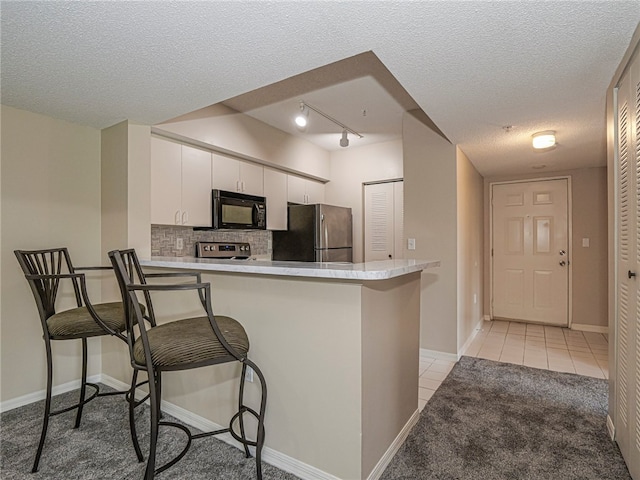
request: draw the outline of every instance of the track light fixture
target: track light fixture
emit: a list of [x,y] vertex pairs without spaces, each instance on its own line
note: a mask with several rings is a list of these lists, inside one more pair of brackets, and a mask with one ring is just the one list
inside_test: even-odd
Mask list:
[[347,134],[350,133],[363,139],[363,135],[355,131],[344,124],[313,106],[303,101],[300,101],[300,113],[295,118],[295,122],[299,129],[304,130],[308,123],[309,111],[311,110],[333,123],[342,128],[342,135],[340,141],[340,147],[347,147],[349,144],[349,140]]
[[340,142],[340,146],[343,147],[348,147],[349,145],[349,141],[347,135],[347,129],[343,130],[342,135]]
[[302,130],[304,130],[306,127],[308,123],[309,110],[303,102],[300,102],[300,112],[295,118],[295,122],[298,128]]

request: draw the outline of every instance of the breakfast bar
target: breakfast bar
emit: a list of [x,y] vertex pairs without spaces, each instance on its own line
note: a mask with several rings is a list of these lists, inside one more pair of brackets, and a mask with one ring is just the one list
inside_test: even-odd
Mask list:
[[[380,474],[418,418],[418,377],[421,271],[439,266],[439,261],[393,260],[358,264],[237,260],[219,260],[185,257],[153,257],[141,262],[147,270],[166,269],[201,272],[203,282],[211,282],[214,314],[232,316],[244,326],[250,339],[249,357],[262,367],[268,387],[264,460],[304,478],[363,480]],[[169,373],[163,381],[163,395],[167,412],[204,429],[221,424],[231,415],[234,406],[238,378],[237,365],[221,365],[182,373],[174,377]],[[154,306],[160,322],[185,315],[202,316],[198,299],[175,295],[154,298]],[[127,367],[114,352],[113,361],[103,369],[109,375],[126,383],[129,373]],[[258,385],[247,378],[247,394],[250,400],[258,401]]]

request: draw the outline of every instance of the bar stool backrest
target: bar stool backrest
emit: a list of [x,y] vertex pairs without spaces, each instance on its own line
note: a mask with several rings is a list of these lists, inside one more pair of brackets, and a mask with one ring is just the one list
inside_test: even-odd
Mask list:
[[51,249],[27,251],[18,249],[14,252],[30,286],[38,308],[44,332],[48,333],[46,320],[56,313],[55,304],[60,285],[60,279],[69,278],[73,286],[76,302],[78,307],[82,306],[82,302],[78,277],[75,273],[67,248],[55,248]]
[[145,276],[134,249],[127,249],[125,250],[115,250],[108,253],[110,259],[116,276],[123,300],[125,316],[127,328],[127,342],[129,346],[130,356],[132,362],[134,358],[133,349],[136,338],[135,326],[138,325],[140,334],[146,337],[146,328],[144,320],[148,321],[151,327],[157,326],[149,291],[143,291],[146,314],[146,318],[143,314],[138,303],[135,291],[129,291],[128,285],[139,284],[143,285],[147,284]]

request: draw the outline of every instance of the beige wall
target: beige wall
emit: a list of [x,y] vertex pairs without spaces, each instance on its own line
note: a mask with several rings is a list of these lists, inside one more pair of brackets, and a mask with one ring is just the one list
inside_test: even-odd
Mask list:
[[457,294],[458,324],[458,338],[457,349],[459,353],[482,319],[483,277],[483,231],[484,227],[483,210],[483,179],[462,151],[457,147],[457,260],[458,290]]
[[[13,249],[34,249],[67,246],[75,266],[96,265],[101,263],[100,234],[100,131],[95,129],[8,107],[2,105],[2,157],[1,220],[2,226],[1,315],[2,319],[0,368],[2,381],[1,401],[44,390],[46,383],[46,363],[40,321],[32,294],[13,254]],[[79,341],[54,342],[54,384],[58,385],[78,379],[80,375],[81,351]],[[99,340],[90,341],[89,375],[101,372]],[[90,295],[95,302],[100,300],[100,278],[90,276],[89,285]],[[60,307],[69,307],[74,301],[67,288],[62,294]]]
[[169,131],[260,160],[277,167],[282,167],[328,180],[330,173],[329,153],[309,142],[296,138],[253,118],[221,105],[214,105],[183,116],[166,123],[157,125],[158,128]]
[[[137,125],[125,121],[101,131],[101,161],[102,173],[101,182],[102,200],[101,211],[102,227],[101,248],[104,264],[109,265],[108,252],[114,249],[135,248],[140,257],[149,257],[151,252],[150,211],[150,127]],[[102,341],[103,353],[103,372],[114,377],[124,378],[132,373],[127,363],[123,366],[119,359],[127,359],[129,354],[124,343],[118,339],[104,337]],[[113,301],[122,299],[114,277],[111,273],[102,283],[102,299]]]
[[363,183],[374,181],[402,178],[403,174],[402,140],[394,140],[355,148],[351,147],[331,152],[330,156],[331,160],[330,180],[325,187],[325,202],[329,204],[351,207],[353,215],[353,262],[362,262],[364,254],[363,232],[364,228],[363,211]]
[[[608,295],[607,291],[608,273],[608,241],[607,237],[608,219],[607,194],[607,167],[597,167],[548,173],[515,176],[486,178],[484,186],[485,224],[484,242],[486,246],[484,254],[485,268],[484,280],[487,287],[484,296],[484,314],[489,316],[490,308],[490,239],[490,208],[489,199],[491,182],[569,176],[571,180],[572,226],[572,324],[608,327]],[[582,238],[589,238],[590,247],[582,247]]]
[[422,274],[420,348],[453,354],[457,354],[457,246],[456,147],[417,120],[410,113],[405,113],[403,120],[404,218],[404,237],[416,239],[416,249],[413,253],[413,258],[441,260],[441,267]]

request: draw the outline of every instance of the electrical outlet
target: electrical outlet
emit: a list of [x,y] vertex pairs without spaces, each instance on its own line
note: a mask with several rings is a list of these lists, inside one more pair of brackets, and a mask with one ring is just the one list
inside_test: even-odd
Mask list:
[[249,382],[253,382],[254,381],[253,378],[254,370],[253,372],[252,368],[247,366],[247,368],[245,372],[245,381]]
[[178,250],[182,250],[184,246],[182,238],[177,238],[176,241],[176,249]]
[[407,241],[407,246],[408,250],[415,250],[416,247],[414,238],[408,238]]

